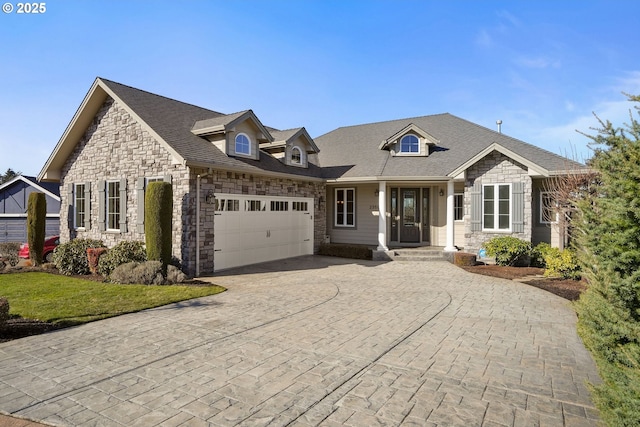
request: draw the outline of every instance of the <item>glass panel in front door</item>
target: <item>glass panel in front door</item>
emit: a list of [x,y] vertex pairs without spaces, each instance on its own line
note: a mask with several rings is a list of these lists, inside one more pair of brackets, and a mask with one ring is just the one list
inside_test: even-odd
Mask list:
[[430,188],[423,188],[422,193],[423,191],[422,214],[422,241],[426,244],[430,244],[430,223],[429,206],[429,202]]
[[420,242],[420,206],[418,195],[419,193],[417,189],[401,189],[401,209],[402,207],[401,218],[400,241],[408,243],[416,243]]

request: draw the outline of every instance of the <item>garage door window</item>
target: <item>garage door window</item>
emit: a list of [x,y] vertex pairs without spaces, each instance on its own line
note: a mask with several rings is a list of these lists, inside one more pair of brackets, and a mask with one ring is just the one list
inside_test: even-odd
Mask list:
[[239,200],[235,199],[217,199],[216,197],[215,204],[215,211],[240,211],[240,205]]
[[286,201],[271,201],[271,211],[288,211],[288,202]]
[[355,188],[342,188],[335,190],[335,226],[340,227],[355,227]]

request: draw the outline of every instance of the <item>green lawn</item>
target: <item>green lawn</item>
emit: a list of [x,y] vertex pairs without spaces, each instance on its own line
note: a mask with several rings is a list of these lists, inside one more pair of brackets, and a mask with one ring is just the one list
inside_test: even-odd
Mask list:
[[164,305],[171,303],[219,293],[226,289],[215,285],[207,286],[180,286],[176,285],[164,286],[128,285],[109,284],[41,272],[0,274],[0,296],[8,299],[10,306],[10,314],[26,318],[55,323],[64,326],[75,325]]

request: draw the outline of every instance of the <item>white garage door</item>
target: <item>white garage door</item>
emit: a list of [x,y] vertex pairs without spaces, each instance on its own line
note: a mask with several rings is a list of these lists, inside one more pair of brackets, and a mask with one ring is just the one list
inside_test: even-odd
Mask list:
[[228,194],[216,194],[216,211],[214,221],[214,271],[302,255],[313,254],[313,198],[236,195]]

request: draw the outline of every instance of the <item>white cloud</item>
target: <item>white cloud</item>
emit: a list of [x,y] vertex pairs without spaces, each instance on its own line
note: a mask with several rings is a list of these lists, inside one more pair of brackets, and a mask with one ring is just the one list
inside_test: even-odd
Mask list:
[[484,48],[488,48],[493,46],[493,40],[491,36],[489,34],[487,30],[483,29],[482,28],[478,34],[475,39],[475,44],[479,46]]
[[547,68],[560,68],[561,64],[559,60],[555,60],[545,57],[541,56],[535,57],[528,57],[522,56],[515,60],[516,64],[526,68],[544,69]]

